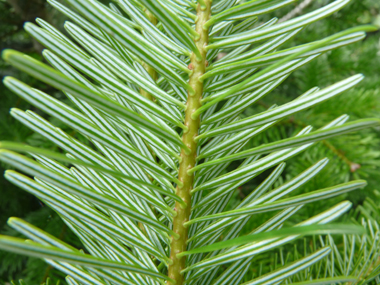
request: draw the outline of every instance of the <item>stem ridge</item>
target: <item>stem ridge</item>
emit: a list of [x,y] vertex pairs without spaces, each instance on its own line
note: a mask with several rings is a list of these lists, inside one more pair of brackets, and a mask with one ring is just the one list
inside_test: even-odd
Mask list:
[[204,29],[203,25],[209,20],[211,11],[211,0],[203,0],[203,5],[197,4],[197,18],[195,30],[200,36],[194,41],[201,55],[201,59],[193,53],[191,56],[191,62],[189,66],[192,72],[189,78],[189,84],[195,92],[188,92],[187,106],[185,114],[185,124],[188,128],[188,131],[183,133],[182,139],[184,144],[189,147],[189,151],[181,149],[181,161],[179,171],[178,179],[183,183],[183,187],[177,187],[177,195],[186,203],[186,207],[181,206],[177,201],[175,208],[177,215],[173,219],[173,231],[180,236],[178,239],[172,239],[170,257],[173,262],[169,267],[168,272],[169,277],[177,282],[168,284],[184,285],[184,277],[180,272],[185,269],[186,263],[186,256],[177,256],[178,254],[187,250],[188,229],[184,224],[189,221],[191,210],[191,192],[194,182],[194,174],[188,174],[188,170],[194,167],[196,163],[197,151],[197,143],[194,138],[198,135],[200,124],[200,117],[195,118],[191,115],[201,107],[201,102],[203,91],[203,83],[198,79],[205,73],[207,63],[206,56],[207,52],[205,48],[208,43],[208,29]]

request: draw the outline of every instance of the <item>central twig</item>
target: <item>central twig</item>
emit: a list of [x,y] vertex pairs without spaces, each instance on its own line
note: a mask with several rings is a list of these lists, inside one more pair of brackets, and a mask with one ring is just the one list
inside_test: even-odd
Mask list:
[[195,40],[196,45],[201,54],[201,59],[197,59],[195,54],[191,54],[191,62],[189,66],[193,71],[189,79],[189,83],[195,92],[194,95],[188,95],[187,106],[185,117],[185,124],[188,128],[187,132],[183,134],[183,141],[191,150],[189,154],[182,150],[181,155],[182,160],[179,169],[179,180],[183,182],[183,187],[177,187],[177,195],[180,196],[187,205],[186,209],[177,202],[175,208],[177,215],[173,220],[173,231],[179,235],[178,239],[173,239],[171,243],[171,253],[170,257],[173,262],[169,267],[169,277],[176,280],[176,285],[180,285],[184,283],[184,276],[180,273],[185,267],[186,257],[177,258],[177,254],[186,251],[188,229],[183,224],[189,220],[191,210],[191,199],[190,192],[193,188],[194,180],[194,174],[189,175],[187,171],[195,166],[197,154],[197,144],[194,139],[198,134],[200,123],[200,118],[192,119],[191,115],[201,106],[201,102],[203,91],[203,84],[199,79],[205,72],[207,63],[205,46],[208,44],[208,30],[203,29],[204,23],[208,21],[211,11],[211,0],[205,0],[205,6],[197,5],[197,11],[196,32],[200,35],[199,39]]

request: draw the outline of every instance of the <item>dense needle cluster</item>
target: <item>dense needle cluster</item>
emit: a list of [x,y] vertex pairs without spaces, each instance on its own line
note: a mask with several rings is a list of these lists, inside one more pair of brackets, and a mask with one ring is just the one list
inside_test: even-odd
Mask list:
[[[321,140],[379,125],[378,119],[365,119],[348,122],[348,115],[342,115],[318,130],[306,125],[296,136],[246,149],[247,142],[288,116],[304,110],[340,94],[359,83],[364,76],[354,75],[323,89],[314,87],[290,102],[244,118],[239,117],[246,108],[268,95],[293,72],[326,52],[362,40],[366,32],[377,30],[372,26],[356,27],[315,42],[285,49],[281,46],[300,33],[305,26],[324,18],[343,8],[350,0],[337,0],[313,12],[279,23],[276,18],[263,23],[259,18],[296,1],[292,0],[220,0],[213,3],[209,0],[117,0],[107,6],[95,0],[64,0],[65,5],[55,0],[47,1],[69,18],[65,25],[69,38],[42,19],[25,25],[26,31],[46,48],[42,54],[50,66],[13,50],[3,51],[3,57],[9,64],[62,91],[71,101],[70,106],[12,77],[5,77],[4,84],[15,93],[49,115],[58,119],[87,139],[86,143],[58,128],[33,111],[10,110],[13,117],[53,142],[61,149],[59,153],[9,142],[0,142],[0,159],[25,174],[10,170],[5,173],[6,179],[33,194],[58,213],[67,225],[81,240],[85,251],[74,248],[19,218],[10,218],[9,225],[31,240],[0,236],[0,249],[40,257],[66,274],[68,284],[239,284],[275,284],[308,280],[306,284],[323,284],[370,281],[376,278],[380,263],[379,228],[376,222],[364,219],[362,225],[330,224],[351,208],[351,202],[344,201],[292,226],[285,226],[287,221],[305,205],[364,187],[366,181],[358,180],[297,195],[291,194],[318,174],[329,161],[324,158],[283,184],[273,187],[285,168],[285,161]],[[281,260],[281,267],[252,274],[249,269],[263,263],[258,258],[302,237],[322,234],[310,252]],[[229,202],[235,190],[265,171],[270,174],[240,203],[231,208]],[[271,213],[271,217],[245,235],[240,234],[250,218],[264,212]],[[340,256],[331,234],[339,234],[348,249],[344,257]],[[341,261],[341,271],[334,270],[335,259]],[[235,170],[228,167],[235,161],[242,161]],[[361,237],[366,228],[372,229],[368,238]],[[356,241],[360,243],[359,254],[355,253]],[[309,269],[303,280],[298,276]],[[363,250],[368,244],[369,252]]]

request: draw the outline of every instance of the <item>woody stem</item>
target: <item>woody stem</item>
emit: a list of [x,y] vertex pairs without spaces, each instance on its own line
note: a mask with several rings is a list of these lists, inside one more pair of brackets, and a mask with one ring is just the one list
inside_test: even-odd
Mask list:
[[208,30],[203,28],[204,23],[208,21],[211,13],[211,0],[204,0],[206,7],[197,5],[197,13],[196,32],[200,35],[199,39],[195,40],[196,45],[201,54],[201,58],[197,59],[195,54],[191,54],[191,61],[190,65],[193,71],[189,79],[189,84],[195,92],[194,94],[188,94],[187,105],[185,116],[185,124],[189,129],[184,133],[182,138],[184,143],[190,150],[190,152],[181,151],[181,159],[178,178],[183,183],[183,187],[177,187],[177,195],[180,196],[187,205],[187,207],[183,207],[177,202],[175,208],[177,215],[173,220],[173,231],[179,235],[178,239],[173,238],[171,244],[171,252],[170,257],[173,262],[169,267],[169,277],[175,280],[177,285],[182,285],[184,282],[184,276],[180,273],[185,267],[186,257],[177,257],[177,254],[186,251],[186,247],[188,236],[188,230],[183,224],[189,220],[191,209],[191,200],[190,191],[193,189],[194,179],[193,173],[189,175],[187,171],[195,166],[197,154],[197,143],[193,140],[198,134],[200,123],[200,118],[192,119],[191,116],[197,109],[201,107],[201,102],[203,91],[203,83],[198,79],[205,73],[206,67],[206,52],[205,47],[208,43]]

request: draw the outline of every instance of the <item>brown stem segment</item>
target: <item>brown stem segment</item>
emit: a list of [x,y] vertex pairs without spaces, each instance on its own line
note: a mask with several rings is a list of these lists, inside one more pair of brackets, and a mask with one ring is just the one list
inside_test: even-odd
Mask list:
[[[144,63],[143,64],[143,65],[146,70],[155,82],[157,79],[157,72],[151,67],[148,64]],[[153,25],[157,25],[157,20],[155,17],[149,10],[145,9],[145,13],[148,17],[150,21]],[[141,94],[146,98],[150,100],[155,101],[152,95],[144,90],[142,89],[140,89],[140,94]]]
[[179,180],[183,182],[183,187],[177,187],[177,193],[187,205],[185,209],[177,202],[175,208],[177,215],[173,220],[173,231],[180,236],[178,239],[172,239],[171,246],[171,252],[170,257],[173,262],[169,267],[169,277],[175,280],[177,285],[182,285],[184,282],[184,276],[180,273],[185,267],[186,257],[177,258],[177,254],[186,251],[186,246],[188,230],[183,224],[189,220],[191,209],[191,200],[190,191],[193,189],[194,175],[188,175],[187,170],[195,166],[197,153],[197,144],[193,139],[198,135],[198,131],[200,126],[200,118],[195,120],[191,118],[192,113],[196,111],[201,106],[201,102],[203,91],[203,83],[197,79],[205,73],[206,67],[206,51],[204,48],[208,43],[208,30],[203,29],[203,24],[209,20],[211,11],[211,0],[205,0],[206,6],[201,8],[199,4],[197,6],[197,13],[196,32],[200,35],[199,39],[195,41],[196,45],[202,56],[200,60],[196,58],[195,54],[191,54],[191,62],[189,66],[193,71],[188,82],[196,93],[193,95],[188,94],[187,107],[185,117],[185,124],[188,128],[187,132],[183,134],[183,142],[191,149],[190,153],[186,153],[182,149],[181,154],[182,160],[179,169]]

